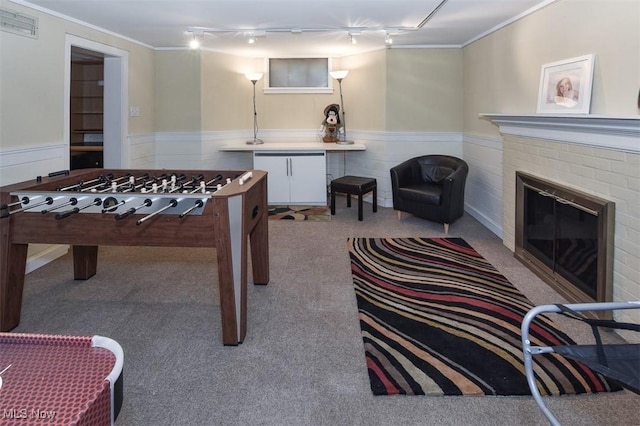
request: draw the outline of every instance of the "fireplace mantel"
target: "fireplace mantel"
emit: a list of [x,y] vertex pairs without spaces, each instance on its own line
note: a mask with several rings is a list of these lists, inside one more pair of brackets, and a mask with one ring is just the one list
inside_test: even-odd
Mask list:
[[545,114],[525,115],[487,113],[479,115],[498,125],[501,133],[505,134],[586,145],[607,149],[629,152],[640,153],[640,116],[574,115],[549,115]]

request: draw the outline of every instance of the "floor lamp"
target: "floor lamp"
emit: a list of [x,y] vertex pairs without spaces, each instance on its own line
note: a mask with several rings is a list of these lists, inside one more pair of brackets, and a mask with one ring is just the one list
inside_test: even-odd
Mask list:
[[343,138],[336,143],[340,144],[353,144],[354,142],[347,139],[347,132],[344,106],[342,90],[342,80],[348,75],[349,71],[347,70],[340,70],[338,71],[331,71],[330,73],[331,77],[338,81],[340,94],[340,106],[342,113]]
[[253,98],[254,128],[253,139],[245,142],[246,144],[255,145],[259,144],[263,144],[262,140],[257,138],[258,125],[256,105],[256,91],[255,87],[257,82],[262,78],[263,74],[255,72],[253,73],[245,73],[246,78],[252,82],[253,86]]

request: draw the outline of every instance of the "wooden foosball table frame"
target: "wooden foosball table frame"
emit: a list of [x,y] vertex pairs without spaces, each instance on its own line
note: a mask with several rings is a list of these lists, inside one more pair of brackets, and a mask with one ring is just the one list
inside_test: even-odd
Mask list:
[[[97,273],[98,247],[102,245],[117,246],[203,247],[216,248],[223,345],[237,345],[245,339],[247,327],[247,265],[250,246],[254,284],[266,285],[269,280],[267,185],[266,173],[262,171],[160,170],[129,170],[85,169],[54,176],[45,177],[0,188],[0,202],[4,208],[4,217],[0,219],[0,331],[9,331],[19,324],[21,314],[28,246],[32,243],[72,245],[74,279],[86,280]],[[196,214],[149,214],[153,207],[145,208],[119,220],[114,219],[117,209],[106,212],[79,212],[60,219],[55,219],[62,209],[56,209],[54,204],[42,213],[45,208],[30,208],[23,200],[30,195],[37,199],[42,199],[49,195],[61,194],[58,198],[68,199],[74,195],[59,189],[76,185],[78,181],[90,181],[106,174],[139,176],[167,173],[190,176],[199,175],[205,180],[212,180],[211,176],[222,176],[225,184],[208,194],[183,196],[178,192],[173,194],[105,193],[117,200],[126,200],[127,208],[149,198],[177,201],[179,210],[184,211],[189,204],[199,199],[205,203]],[[95,197],[95,193],[83,193],[85,198]],[[146,209],[149,220],[140,220]],[[184,200],[185,207],[180,207]]]

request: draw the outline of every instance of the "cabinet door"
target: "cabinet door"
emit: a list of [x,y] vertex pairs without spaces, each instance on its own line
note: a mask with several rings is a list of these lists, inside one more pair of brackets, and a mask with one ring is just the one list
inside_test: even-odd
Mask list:
[[263,170],[267,172],[267,192],[268,204],[273,205],[285,205],[289,203],[290,199],[290,156],[256,152],[254,155],[254,162],[253,167],[257,170]]
[[291,198],[291,204],[306,204],[318,206],[327,204],[326,173],[326,166],[325,151],[321,152],[305,153],[291,156],[291,188],[290,192]]

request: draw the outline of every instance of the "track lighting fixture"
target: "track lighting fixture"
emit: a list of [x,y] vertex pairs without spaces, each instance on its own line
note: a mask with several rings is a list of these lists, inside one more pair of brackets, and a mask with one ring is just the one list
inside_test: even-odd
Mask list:
[[204,33],[205,32],[198,30],[190,30],[186,32],[190,34],[191,34],[192,38],[189,42],[189,47],[194,50],[199,48],[200,46],[200,41],[198,38],[199,34],[201,37]]
[[346,32],[349,38],[350,44],[357,44],[359,36],[364,32],[376,33],[380,35],[383,31],[385,35],[384,39],[386,46],[391,46],[393,42],[392,35],[402,34],[404,32],[411,31],[413,28],[401,27],[397,28],[383,27],[365,27],[331,28],[301,28],[297,27],[291,28],[271,28],[259,30],[239,29],[221,29],[197,27],[186,31],[191,34],[192,38],[189,42],[190,48],[195,49],[200,47],[200,40],[197,36],[202,36],[206,33],[239,33],[243,34],[248,44],[253,45],[262,37],[266,37],[268,33],[283,33],[287,32],[293,35],[299,35],[304,32]]
[[266,31],[262,30],[258,30],[256,31],[252,31],[247,34],[249,35],[248,42],[250,44],[254,44],[257,42],[257,38],[260,37],[265,37],[266,35]]
[[356,30],[352,30],[348,32],[351,44],[357,44],[357,36],[361,35],[361,31]]
[[196,50],[194,49],[198,49],[200,45],[199,41],[194,34],[192,39],[189,43],[190,48]]

